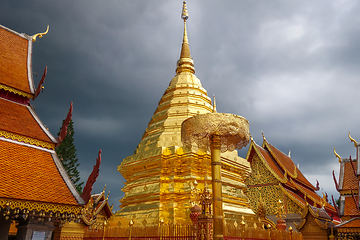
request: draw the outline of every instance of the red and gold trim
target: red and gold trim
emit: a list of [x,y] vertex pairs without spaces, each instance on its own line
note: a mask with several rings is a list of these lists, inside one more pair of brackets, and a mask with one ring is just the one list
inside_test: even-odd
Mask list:
[[0,130],[0,137],[3,137],[9,139],[15,140],[17,141],[26,143],[53,150],[55,149],[55,144],[46,142],[31,138],[23,136],[5,131]]

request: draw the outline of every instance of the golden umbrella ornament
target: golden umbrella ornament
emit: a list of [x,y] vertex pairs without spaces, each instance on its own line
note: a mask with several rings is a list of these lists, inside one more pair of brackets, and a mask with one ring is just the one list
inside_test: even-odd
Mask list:
[[185,120],[182,124],[181,136],[183,144],[190,149],[205,149],[211,152],[212,176],[213,209],[213,221],[214,225],[213,238],[215,240],[223,239],[223,218],[222,195],[221,168],[221,163],[220,152],[233,151],[236,149],[240,149],[248,144],[250,139],[249,126],[249,122],[243,117],[233,114],[217,113],[214,105],[214,112],[212,113],[200,114]]

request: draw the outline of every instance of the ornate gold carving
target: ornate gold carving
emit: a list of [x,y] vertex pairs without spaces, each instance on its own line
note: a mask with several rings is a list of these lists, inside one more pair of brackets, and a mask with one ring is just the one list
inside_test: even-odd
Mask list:
[[359,147],[358,146],[357,141],[351,137],[350,132],[349,130],[349,134],[348,135],[350,140],[352,140],[350,141],[354,143],[355,148]]
[[36,34],[32,36],[32,41],[35,42],[37,37],[41,38],[48,33],[49,29],[49,25],[48,24],[47,29],[45,32]]
[[53,150],[55,148],[55,144],[46,142],[31,138],[8,132],[0,130],[0,136],[5,138],[15,140],[21,142],[27,143],[29,144],[38,146]]
[[335,150],[335,146],[334,149],[334,153],[339,160],[339,163],[341,163],[341,159],[342,160],[340,156],[339,156]]
[[12,92],[12,93],[28,98],[32,98],[33,96],[32,94],[26,93],[22,91],[9,87],[5,85],[0,84],[0,89],[2,89],[6,91]]
[[66,213],[72,213],[77,215],[82,213],[81,212],[83,207],[81,206],[75,206],[60,204],[45,203],[28,201],[20,200],[14,200],[4,199],[0,198],[0,206],[4,207],[8,203],[10,208],[13,209],[17,208],[21,210],[27,209],[27,210],[31,211],[35,210],[38,211],[42,211],[49,212],[51,211],[55,213],[55,212]]
[[232,151],[236,149],[240,149],[248,144],[250,138],[249,131],[249,122],[244,118],[233,114],[217,113],[207,113],[205,114],[197,115],[184,121],[182,124],[182,133],[181,135],[183,144],[187,146],[188,148],[195,147],[206,149],[210,152],[210,137],[217,134],[220,138],[221,146],[221,152]]

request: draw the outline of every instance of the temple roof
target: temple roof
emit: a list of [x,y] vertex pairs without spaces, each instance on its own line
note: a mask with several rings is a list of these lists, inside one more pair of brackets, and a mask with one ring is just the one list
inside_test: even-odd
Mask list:
[[11,142],[0,140],[0,181],[1,185],[0,192],[0,198],[42,202],[49,203],[73,205],[83,204],[82,200],[71,183],[56,154],[54,151],[45,151],[42,149],[26,146]]
[[353,160],[353,165],[352,167],[352,165],[349,159],[344,159],[342,163],[343,165],[344,163],[344,171],[341,175],[343,184],[341,190],[350,190],[350,187],[352,190],[359,189],[359,181],[355,174],[353,167],[355,168],[355,172],[357,169],[357,164],[356,159],[354,162]]
[[359,228],[360,224],[360,217],[356,217],[356,218],[351,219],[340,224],[335,227],[339,230],[337,231],[339,231],[344,228]]
[[[273,175],[279,182],[281,188],[286,195],[303,206],[305,206],[306,202],[312,204],[315,202],[318,206],[322,206],[324,201],[315,191],[317,189],[310,183],[296,166],[290,157],[282,152],[272,145],[264,138],[263,142],[262,147],[257,144],[252,140],[248,151],[246,159],[251,162],[255,153],[257,154],[265,166]],[[338,220],[336,210],[331,204],[325,202],[324,208],[330,213]]]
[[[347,195],[349,196],[345,196],[345,200],[344,216],[360,216],[360,211],[357,207],[353,197],[352,196],[353,195]],[[359,196],[357,195],[355,196],[356,201],[359,201]]]
[[55,143],[57,142],[51,134],[45,127],[35,113],[31,107],[13,102],[5,99],[0,98],[0,123],[1,121],[0,130],[0,137],[3,137],[39,146],[45,147],[50,149],[54,149]]
[[304,176],[301,172],[296,166],[290,157],[279,150],[275,147],[268,143],[266,139],[264,139],[262,147],[267,150],[268,150],[273,158],[281,168],[281,169],[294,179],[298,180],[299,181],[306,186],[311,189],[314,190],[316,189]]
[[[301,216],[302,217],[302,221],[300,223],[296,228],[300,230],[305,226],[307,221],[309,220],[308,215],[310,215],[315,218],[315,223],[320,227],[324,229],[327,229],[335,227],[335,225],[332,221],[332,219],[325,210],[324,208],[320,208],[314,207],[308,204],[307,204],[304,209]],[[311,225],[312,228],[314,228],[314,225]]]
[[55,146],[58,142],[46,128],[29,104],[29,98],[35,98],[32,76],[31,62],[32,38],[24,34],[20,34],[0,25],[0,141],[0,207],[7,205],[13,209],[17,208],[23,210],[53,212],[80,214],[84,202],[63,167],[54,150]]
[[32,76],[31,62],[32,48],[32,42],[31,38],[25,34],[20,34],[1,25],[0,26],[0,53],[1,51],[0,59],[0,78],[1,80],[0,85],[0,89],[5,89],[22,96],[33,97],[34,91],[34,86]]

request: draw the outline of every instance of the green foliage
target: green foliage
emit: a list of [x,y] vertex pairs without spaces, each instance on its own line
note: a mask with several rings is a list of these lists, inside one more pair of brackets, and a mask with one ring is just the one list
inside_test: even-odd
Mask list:
[[[77,168],[80,164],[78,161],[76,152],[76,148],[74,144],[74,137],[73,121],[71,120],[68,126],[67,130],[67,134],[66,136],[59,147],[55,149],[56,152],[72,182],[75,186],[77,190],[81,195],[82,192],[82,186],[85,182],[80,182],[80,174]],[[58,134],[59,135],[61,130],[61,126]]]

